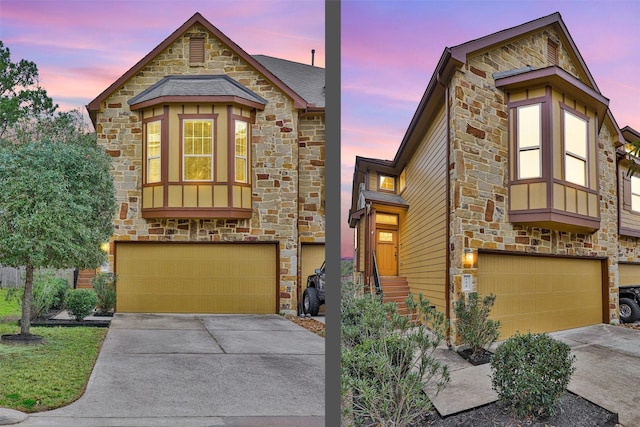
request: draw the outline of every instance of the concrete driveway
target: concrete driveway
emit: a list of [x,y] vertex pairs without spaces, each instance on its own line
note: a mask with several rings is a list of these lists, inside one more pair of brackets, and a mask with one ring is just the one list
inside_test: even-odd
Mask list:
[[19,426],[255,426],[324,426],[325,340],[278,315],[185,315],[117,314],[114,318],[83,397],[69,406],[45,413],[33,414]]

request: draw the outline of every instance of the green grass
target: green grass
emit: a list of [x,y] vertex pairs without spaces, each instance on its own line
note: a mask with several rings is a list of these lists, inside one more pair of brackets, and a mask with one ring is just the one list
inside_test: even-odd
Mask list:
[[6,301],[6,296],[8,292],[8,289],[0,289],[0,322],[8,317],[13,319],[21,317],[21,308],[16,300]]
[[[0,344],[0,406],[26,412],[38,412],[64,406],[76,400],[82,395],[107,331],[107,328],[63,327],[50,328],[40,327],[31,327],[31,333],[44,336],[44,345],[27,346]],[[11,334],[20,332],[16,322],[0,322],[0,334]]]

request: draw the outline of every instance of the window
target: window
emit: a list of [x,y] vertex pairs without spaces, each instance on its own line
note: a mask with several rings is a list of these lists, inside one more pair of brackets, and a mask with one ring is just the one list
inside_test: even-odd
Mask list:
[[248,126],[247,122],[236,120],[235,123],[235,181],[245,183],[247,182],[247,173],[248,157],[247,153],[248,147]]
[[631,182],[631,209],[634,211],[640,212],[640,177],[636,176],[632,176],[630,180]]
[[211,181],[213,177],[213,120],[209,119],[183,119],[183,181]]
[[398,225],[398,216],[393,214],[389,214],[381,213],[377,212],[375,217],[376,219],[376,223],[379,224],[394,225]]
[[381,242],[393,242],[394,240],[394,236],[393,232],[379,231],[378,234],[378,241]]
[[399,191],[402,192],[406,186],[406,169],[403,169],[400,175],[399,180]]
[[392,177],[383,175],[379,175],[379,189],[384,190],[391,191],[395,191],[395,179]]
[[566,110],[563,110],[564,124],[565,169],[565,180],[569,182],[583,186],[587,186],[587,121]]
[[146,183],[157,183],[161,181],[161,120],[146,123]]
[[541,177],[541,103],[523,106],[517,108],[517,127],[518,171],[518,179],[524,179],[537,178]]
[[200,64],[204,63],[204,38],[200,37],[193,37],[189,39],[189,64]]

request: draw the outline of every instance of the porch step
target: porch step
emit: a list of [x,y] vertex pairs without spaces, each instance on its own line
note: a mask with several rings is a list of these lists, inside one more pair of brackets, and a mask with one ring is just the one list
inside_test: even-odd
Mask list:
[[91,281],[96,274],[96,270],[80,270],[78,274],[77,285],[77,289],[92,289]]
[[380,279],[383,295],[383,302],[394,302],[397,304],[398,314],[407,315],[408,313],[406,305],[404,301],[408,296],[410,291],[406,277],[394,276],[381,276]]

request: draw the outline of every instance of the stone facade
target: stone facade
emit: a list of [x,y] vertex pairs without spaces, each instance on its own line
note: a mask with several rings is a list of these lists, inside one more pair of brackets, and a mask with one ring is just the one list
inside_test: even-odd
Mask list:
[[[617,288],[618,236],[617,232],[616,149],[607,126],[603,126],[598,136],[600,211],[601,227],[593,234],[551,230],[512,224],[508,217],[508,189],[509,179],[507,95],[496,86],[492,73],[520,68],[530,65],[536,69],[550,66],[544,53],[549,39],[558,44],[558,65],[576,77],[580,77],[558,35],[550,28],[541,32],[518,39],[470,58],[464,67],[456,71],[450,83],[451,135],[451,163],[450,167],[451,187],[450,235],[451,249],[450,292],[451,308],[460,294],[462,274],[472,274],[477,287],[477,268],[464,268],[462,261],[464,248],[575,256],[608,257],[610,320],[617,321]],[[451,310],[451,318],[455,319],[455,313]]]
[[[97,142],[113,157],[113,175],[119,207],[114,219],[115,231],[112,241],[134,240],[173,241],[278,241],[280,246],[279,262],[280,310],[295,310],[297,298],[296,290],[300,241],[324,242],[324,113],[302,116],[290,98],[236,53],[222,43],[202,25],[196,23],[104,100],[96,117]],[[130,110],[127,101],[168,75],[199,75],[217,75],[226,74],[267,101],[264,111],[255,111],[255,124],[251,125],[251,172],[253,216],[249,219],[164,219],[150,220],[142,218],[142,121],[138,113]],[[205,41],[205,63],[189,65],[189,39],[193,36],[203,37]],[[114,253],[109,253],[109,262],[112,269],[114,264]]]

